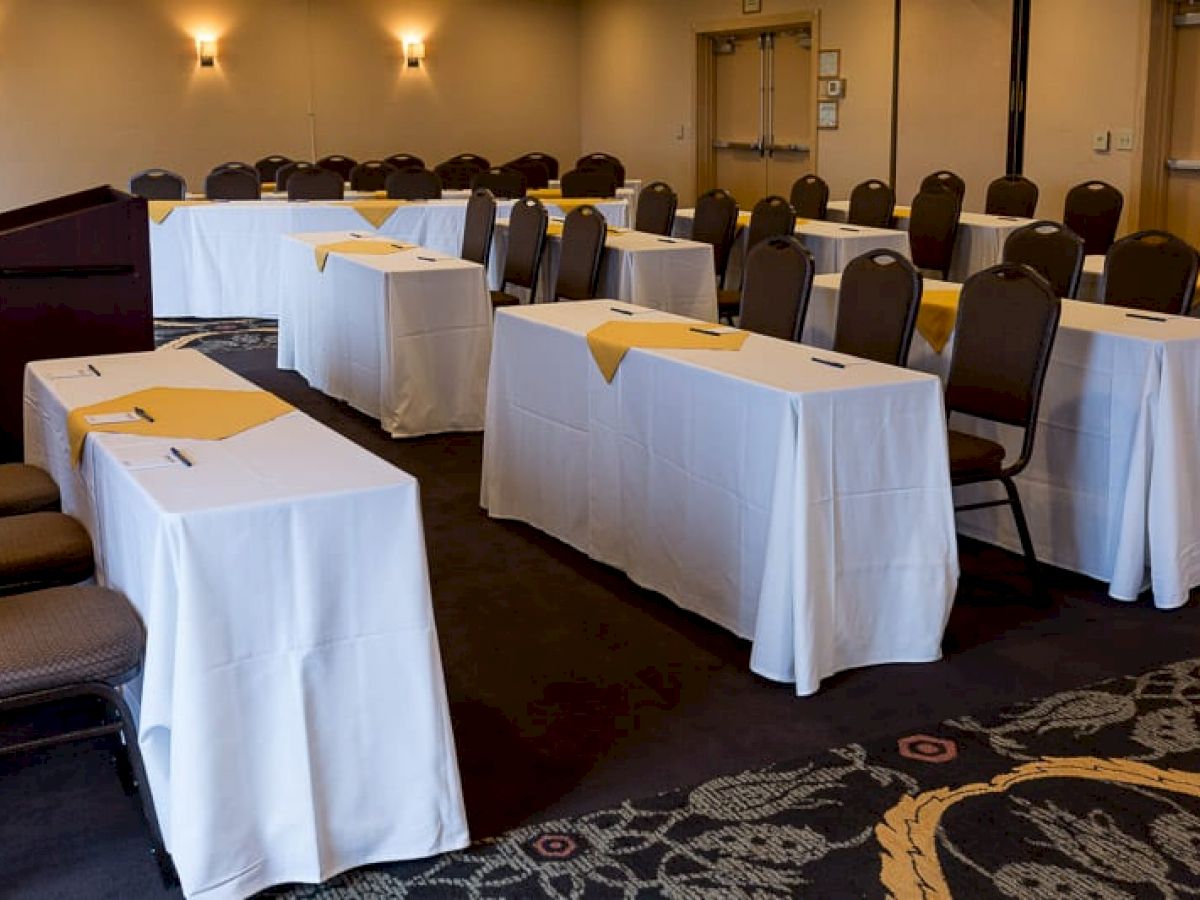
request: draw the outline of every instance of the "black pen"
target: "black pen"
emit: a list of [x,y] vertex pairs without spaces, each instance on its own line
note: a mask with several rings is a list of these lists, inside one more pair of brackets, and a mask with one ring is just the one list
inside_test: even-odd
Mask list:
[[860,229],[852,227],[842,226],[841,225],[840,230],[854,232],[860,231]]
[[813,356],[809,358],[815,362],[828,366],[843,369],[845,368],[845,364],[830,360]]
[[633,316],[635,313],[631,311],[619,308],[614,307],[610,307],[610,311],[618,313],[624,315],[629,316]]
[[93,365],[89,363],[87,367],[95,376],[99,377],[101,374],[97,368]]
[[689,330],[693,332],[699,333],[711,336],[721,336],[722,332],[702,328],[692,327]]
[[136,415],[148,422],[152,423],[156,420],[142,408],[136,405],[133,410]]
[[435,262],[438,260],[435,258],[423,256],[418,255],[417,258],[424,261]]
[[1151,321],[1162,322],[1169,321],[1164,317],[1134,313],[1126,313],[1126,317]]
[[657,239],[661,242],[670,243],[675,243],[678,242],[674,239],[668,238],[663,238],[661,237]]
[[169,449],[172,456],[174,457],[185,466],[189,468],[193,466],[193,462],[180,450],[172,445]]

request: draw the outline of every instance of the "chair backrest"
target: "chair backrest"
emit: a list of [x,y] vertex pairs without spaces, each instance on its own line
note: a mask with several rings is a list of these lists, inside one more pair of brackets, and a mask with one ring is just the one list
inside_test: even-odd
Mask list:
[[912,260],[918,268],[938,271],[944,279],[948,278],[961,209],[961,198],[952,191],[944,188],[935,188],[920,191],[912,202],[908,233]]
[[595,298],[602,254],[604,250],[607,228],[604,216],[591,205],[582,205],[570,211],[565,218],[561,241],[561,247],[553,299],[582,300]]
[[350,180],[350,175],[357,163],[355,159],[339,154],[332,154],[319,158],[316,163],[320,167],[338,173],[344,182]]
[[855,186],[851,192],[847,219],[850,224],[868,227],[890,228],[895,205],[894,193],[889,185],[877,179],[869,179]]
[[351,170],[349,180],[351,189],[358,191],[385,191],[387,176],[396,169],[391,164],[381,160],[368,160],[358,164]]
[[205,181],[205,194],[207,198],[215,200],[255,200],[260,198],[261,187],[256,169],[251,168],[247,169],[218,167],[208,174]]
[[841,276],[833,350],[897,366],[906,366],[923,290],[923,281],[919,272],[906,257],[892,250],[880,249],[863,254],[850,261]]
[[1035,222],[1014,230],[1008,235],[1003,248],[1003,262],[1026,265],[1038,272],[1049,282],[1056,295],[1062,298],[1070,298],[1075,296],[1084,263],[1084,246],[1081,238],[1062,224],[1046,220]]
[[478,171],[483,171],[491,168],[491,164],[488,159],[477,154],[471,153],[461,153],[448,158],[447,162],[473,167]]
[[526,155],[514,159],[504,164],[503,169],[520,172],[525,178],[527,189],[543,189],[548,187],[550,176],[548,167],[544,162]]
[[439,178],[444,190],[465,190],[470,188],[475,176],[481,172],[487,171],[487,167],[482,168],[470,163],[463,163],[449,160],[441,163],[434,167],[433,171]]
[[426,169],[403,169],[390,172],[385,181],[385,188],[389,198],[413,200],[440,199],[443,185],[441,179],[436,173]]
[[738,205],[732,195],[720,188],[713,188],[699,197],[694,210],[691,239],[712,244],[715,273],[719,285],[723,286],[726,270],[736,231],[738,212]]
[[487,266],[493,239],[497,203],[491,192],[485,188],[476,188],[467,202],[461,251],[461,258]]
[[963,179],[954,172],[947,170],[938,170],[926,176],[922,180],[919,186],[919,193],[939,189],[946,190],[956,195],[961,205],[965,196],[966,185]]
[[590,197],[597,198],[614,197],[619,183],[617,177],[608,169],[603,168],[591,169],[583,169],[575,168],[563,174],[561,180],[561,191],[564,198]]
[[1029,459],[1042,387],[1060,316],[1061,302],[1045,279],[1026,266],[1005,263],[977,272],[965,282],[961,291],[955,330],[954,348],[946,389],[946,411],[958,412],[1026,429],[1019,460],[1007,470],[1015,473]]
[[656,181],[646,185],[638,195],[635,229],[637,231],[669,236],[673,229],[678,200],[677,195],[666,182]]
[[506,199],[515,199],[525,196],[527,185],[525,177],[520,171],[498,167],[494,167],[486,171],[478,173],[472,179],[472,189],[485,188],[491,191],[495,197]]
[[1190,310],[1197,283],[1197,252],[1188,243],[1167,231],[1145,230],[1124,237],[1113,244],[1106,257],[1104,279],[1104,303],[1170,314],[1186,315]]
[[509,219],[509,242],[505,261],[502,287],[512,284],[529,289],[529,303],[535,302],[537,279],[545,246],[548,215],[542,203],[535,198],[525,197],[514,202]]
[[825,219],[827,212],[827,206],[830,192],[827,183],[816,174],[809,173],[796,180],[791,188],[790,197],[790,202],[797,216],[809,219]]
[[210,172],[215,172],[231,170],[243,171],[248,172],[258,179],[258,174],[256,166],[240,161],[228,161],[215,166]]
[[343,176],[337,172],[312,165],[308,165],[293,171],[287,179],[286,188],[289,200],[339,200],[344,198],[344,183]]
[[275,179],[275,190],[278,192],[286,192],[287,183],[292,174],[298,171],[310,168],[316,168],[315,164],[305,161],[292,161],[282,165],[276,170]]
[[1038,185],[1022,175],[1006,175],[992,181],[988,186],[985,202],[985,213],[992,215],[1032,218],[1035,214],[1039,193]]
[[168,170],[159,168],[151,168],[135,175],[130,180],[129,187],[130,193],[148,199],[184,199],[186,195],[186,181],[182,176]]
[[1092,180],[1073,187],[1065,197],[1063,222],[1084,240],[1085,255],[1105,254],[1114,241],[1123,206],[1123,196],[1118,189],[1102,181]]
[[254,164],[259,177],[260,182],[276,182],[278,169],[282,166],[293,161],[288,157],[277,154],[271,154],[260,159]]
[[610,171],[613,175],[619,188],[624,185],[626,173],[624,165],[617,157],[606,153],[597,152],[584,155],[577,160],[575,165],[576,169]]
[[766,238],[779,235],[792,235],[795,229],[795,214],[789,202],[783,196],[771,195],[758,201],[752,209],[748,227],[745,248],[747,253],[760,242]]
[[739,322],[740,327],[749,331],[786,340],[798,340],[803,328],[815,267],[811,252],[792,235],[772,235],[759,242],[748,252],[745,260]]
[[[559,164],[557,158],[549,154],[541,152],[529,152],[515,158],[509,165],[519,164],[518,168],[528,163],[538,163],[545,169],[548,179],[559,179]],[[534,186],[530,181],[530,187]],[[540,185],[545,188],[548,185]]]
[[414,155],[401,153],[386,157],[384,161],[388,163],[398,170],[415,169],[425,169],[425,164],[423,159]]

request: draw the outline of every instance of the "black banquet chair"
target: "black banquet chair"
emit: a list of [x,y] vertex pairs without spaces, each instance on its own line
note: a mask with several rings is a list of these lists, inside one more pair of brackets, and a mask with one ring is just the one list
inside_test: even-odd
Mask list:
[[850,224],[866,227],[891,228],[895,204],[895,196],[890,186],[877,179],[869,179],[853,187],[850,195],[847,219]]
[[739,326],[745,330],[785,340],[798,341],[803,328],[816,265],[810,252],[796,237],[789,235],[771,235],[757,243],[747,254],[744,270]]
[[799,178],[793,183],[790,193],[790,201],[796,216],[808,219],[821,220],[826,218],[827,208],[830,192],[827,183],[817,175],[810,173]]
[[1157,230],[1146,230],[1126,236],[1114,243],[1106,257],[1104,273],[1104,302],[1108,304],[1159,313],[1185,315],[1190,311],[1197,282],[1197,253],[1188,243],[1168,232]]
[[91,577],[95,570],[93,545],[86,530],[76,519],[60,512],[44,510],[0,517],[0,597],[37,589],[76,584]]
[[1033,218],[1035,214],[1039,195],[1039,188],[1032,180],[1020,175],[1005,175],[992,181],[988,186],[985,201],[985,214],[1026,218]]
[[1073,187],[1065,197],[1063,223],[1083,239],[1085,255],[1101,255],[1106,253],[1113,243],[1123,207],[1123,196],[1118,189],[1102,181],[1092,180]]
[[360,191],[381,191],[386,189],[386,181],[389,174],[396,170],[391,164],[381,160],[368,160],[359,163],[350,171],[349,182],[351,190]]
[[494,196],[485,188],[476,188],[467,201],[460,258],[487,266],[493,240],[497,205]]
[[385,181],[385,189],[389,198],[393,199],[416,200],[440,199],[443,187],[442,181],[435,172],[425,169],[404,169],[390,172]]
[[259,159],[255,164],[255,168],[259,176],[260,183],[276,183],[277,175],[279,168],[294,161],[288,157],[277,154],[272,154]]
[[655,181],[643,187],[638,196],[635,226],[636,231],[669,236],[673,230],[678,201],[677,195],[669,185],[660,181]]
[[501,169],[519,172],[524,176],[527,189],[533,190],[548,188],[550,177],[549,170],[544,162],[526,155],[512,159],[503,165]]
[[481,168],[473,164],[453,161],[445,161],[436,165],[432,171],[437,175],[444,190],[469,190],[475,177],[481,172],[487,172],[487,167]]
[[917,191],[921,192],[939,189],[946,190],[956,195],[959,201],[960,208],[965,196],[966,186],[964,180],[954,172],[947,170],[939,170],[927,175],[921,182]]
[[912,260],[917,269],[936,271],[943,280],[948,280],[957,235],[961,204],[961,198],[952,191],[944,188],[934,188],[930,190],[921,190],[912,202],[908,233]]
[[1073,298],[1077,291],[1084,261],[1083,240],[1064,225],[1047,220],[1034,222],[1016,229],[1008,235],[1003,248],[1003,262],[1027,265],[1046,279],[1059,298]]
[[340,154],[329,154],[317,160],[316,165],[321,168],[336,172],[342,178],[343,182],[349,181],[351,173],[357,164],[357,160]]
[[906,366],[923,290],[923,280],[919,272],[907,258],[893,250],[879,249],[861,255],[850,261],[841,275],[833,349],[838,352],[896,366]]
[[57,511],[60,505],[60,493],[57,485],[48,473],[36,466],[20,463],[0,463],[0,518],[34,512]]
[[[757,244],[770,236],[789,236],[794,233],[795,223],[795,214],[790,204],[783,196],[771,195],[758,201],[752,209],[748,226],[745,230],[744,246],[745,260]],[[741,304],[741,291],[732,289],[721,289],[718,293],[718,311],[720,319],[730,321],[738,314]]]
[[545,247],[548,216],[544,206],[536,198],[526,197],[515,202],[510,213],[508,232],[508,244],[500,290],[491,292],[492,307],[516,305],[520,302],[519,296],[506,292],[510,285],[527,289],[529,303],[535,303],[537,282]]
[[232,168],[224,166],[215,169],[206,176],[205,183],[205,195],[209,200],[256,200],[260,198],[261,187],[256,170],[252,168]]
[[344,177],[337,172],[314,165],[306,165],[293,171],[287,178],[286,187],[288,200],[341,200],[344,196]]
[[1002,499],[986,500],[955,506],[959,512],[1004,505],[1011,507],[1035,595],[1043,595],[1037,561],[1014,477],[1026,467],[1031,456],[1042,388],[1060,317],[1061,302],[1047,281],[1028,267],[1004,263],[976,273],[963,284],[955,329],[955,344],[944,397],[948,414],[962,414],[1023,429],[1022,444],[1014,460],[1006,464],[1006,449],[999,443],[952,427],[947,431],[951,481],[956,486],[999,480],[1006,494]]
[[552,297],[557,300],[584,300],[595,298],[607,230],[605,217],[590,205],[582,205],[570,211],[565,217],[560,245],[559,264]]
[[613,175],[617,187],[624,186],[626,171],[622,162],[615,156],[607,153],[593,152],[580,157],[576,162],[575,168],[590,171],[608,171]]
[[415,169],[425,169],[425,163],[423,159],[412,154],[401,153],[390,155],[383,160],[398,170]]
[[495,197],[503,199],[517,199],[526,195],[527,191],[526,177],[519,171],[500,167],[494,167],[474,176],[471,183],[472,190],[480,188],[488,189]]
[[186,181],[181,175],[162,168],[151,168],[135,175],[130,179],[129,188],[130,193],[148,200],[183,200],[186,196]]
[[620,183],[611,170],[603,168],[589,169],[576,168],[564,173],[560,181],[562,197],[567,198],[613,198]]
[[275,177],[275,191],[281,193],[286,193],[286,189],[287,183],[293,173],[308,168],[315,168],[314,164],[306,161],[291,161],[282,165],[276,170]]
[[713,248],[714,269],[719,290],[723,288],[729,259],[735,239],[739,209],[736,201],[731,194],[719,187],[706,192],[698,198],[694,212],[691,235],[692,240],[710,244]]

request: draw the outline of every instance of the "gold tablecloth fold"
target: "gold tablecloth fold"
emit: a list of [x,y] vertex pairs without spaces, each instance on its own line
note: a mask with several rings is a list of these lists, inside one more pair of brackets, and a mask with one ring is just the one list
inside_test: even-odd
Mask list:
[[926,290],[922,297],[917,319],[917,330],[937,353],[941,353],[954,330],[957,316],[959,297],[959,290],[955,289]]
[[324,272],[330,253],[358,254],[369,255],[386,255],[410,249],[413,245],[386,239],[350,239],[318,245],[314,247],[314,256],[318,271]]
[[361,199],[359,200],[341,201],[343,205],[347,205],[354,209],[363,219],[376,228],[380,228],[404,201],[399,199]]
[[147,207],[150,220],[156,224],[162,224],[176,207],[184,206],[207,205],[212,201],[205,200],[147,200]]
[[[219,440],[268,422],[293,410],[291,405],[267,392],[259,390],[244,391],[174,387],[153,387],[73,409],[68,414],[68,438],[73,462],[78,465],[86,435],[92,431],[115,432],[163,437]],[[132,421],[94,425],[87,422],[87,416],[108,413],[133,412],[136,407],[144,411],[153,421],[140,417]]]
[[733,351],[740,350],[748,335],[746,331],[718,329],[699,323],[609,321],[595,328],[587,333],[588,346],[596,363],[607,382],[611,382],[628,350],[635,347],[648,348],[703,349]]

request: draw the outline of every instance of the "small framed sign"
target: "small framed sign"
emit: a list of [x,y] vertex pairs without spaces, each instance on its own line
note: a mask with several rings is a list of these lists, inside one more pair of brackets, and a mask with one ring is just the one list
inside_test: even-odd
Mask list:
[[820,50],[818,58],[818,75],[821,77],[836,77],[840,75],[840,50],[836,49],[829,49],[827,50]]
[[824,100],[841,100],[845,95],[846,80],[842,78],[820,77],[818,83],[819,87],[818,94],[819,99]]
[[829,130],[838,129],[838,116],[839,106],[836,101],[820,101],[818,104],[818,129]]
[[761,12],[761,0],[742,0],[742,6],[744,14]]

